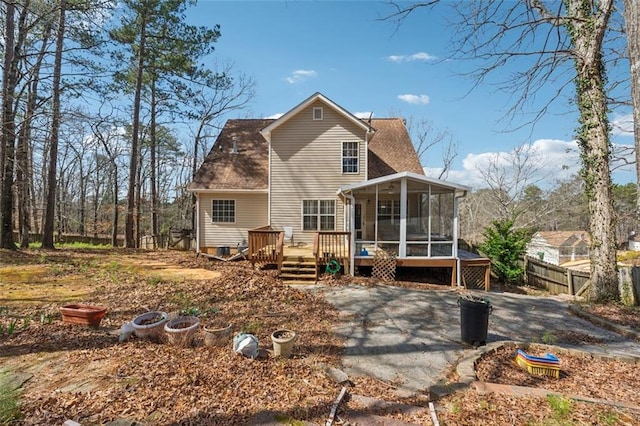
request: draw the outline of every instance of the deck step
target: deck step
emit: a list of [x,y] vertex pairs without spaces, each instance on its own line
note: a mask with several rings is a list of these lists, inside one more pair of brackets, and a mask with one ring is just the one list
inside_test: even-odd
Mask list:
[[280,276],[284,284],[314,284],[317,278],[315,258],[307,256],[285,256],[283,260]]
[[308,279],[315,280],[315,271],[311,271],[310,273],[301,273],[293,271],[284,271],[280,274],[280,278],[284,280],[289,279]]

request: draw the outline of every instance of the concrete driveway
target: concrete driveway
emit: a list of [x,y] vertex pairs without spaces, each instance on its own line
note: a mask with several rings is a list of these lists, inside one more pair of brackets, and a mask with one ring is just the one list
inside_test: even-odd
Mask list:
[[[462,343],[460,331],[460,309],[457,302],[461,294],[454,290],[420,290],[382,285],[371,287],[352,285],[341,287],[318,286],[314,288],[342,312],[343,320],[336,332],[347,340],[342,364],[348,375],[369,375],[397,385],[399,393],[406,396],[425,392],[442,380],[461,358],[482,350]],[[488,297],[493,307],[489,320],[487,343],[500,341],[543,342],[553,331],[564,330],[587,334],[599,340],[599,344],[575,346],[557,343],[561,346],[608,354],[640,356],[640,344],[570,314],[567,299],[560,297],[538,297],[496,292],[473,292],[475,296]]]

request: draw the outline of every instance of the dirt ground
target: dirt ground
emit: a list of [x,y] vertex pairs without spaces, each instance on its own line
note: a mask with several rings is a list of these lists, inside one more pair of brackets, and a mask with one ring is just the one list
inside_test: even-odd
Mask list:
[[[323,425],[342,386],[326,375],[327,366],[339,368],[342,343],[331,331],[340,318],[334,308],[316,295],[282,285],[272,271],[254,271],[247,261],[222,263],[195,258],[192,253],[107,250],[0,252],[0,371],[21,372],[20,415],[17,425],[60,424],[69,418],[88,426],[123,418],[151,424],[244,424],[269,411],[284,425],[303,421]],[[597,404],[545,398],[481,395],[469,388],[435,402],[440,424],[534,424],[640,424],[640,413],[607,403]],[[270,332],[280,328],[294,329],[299,337],[290,360],[266,356],[254,360],[233,353],[230,341],[223,347],[205,347],[200,337],[189,347],[177,347],[164,342],[154,342],[133,337],[121,343],[117,340],[121,325],[149,310],[197,313],[202,323],[224,320],[232,322],[234,333],[242,331],[256,335],[263,349],[271,349]],[[515,367],[507,351],[477,364],[479,379],[546,388],[568,395],[582,395],[640,405],[637,397],[637,365],[615,365],[596,359],[566,359],[565,373],[558,381],[534,380]],[[427,395],[400,400],[393,391],[396,385],[365,377],[353,377],[349,393],[425,408],[401,413],[394,409],[377,410],[362,404],[357,398],[342,404],[338,414],[344,425],[351,413],[374,412],[379,415],[422,424],[431,424]],[[107,306],[108,312],[98,329],[62,323],[58,306],[72,301]],[[610,306],[586,308],[640,331],[638,310]],[[365,277],[350,280],[363,285],[372,285]],[[438,285],[419,286],[438,292]],[[331,280],[328,285],[340,285],[342,280]],[[414,286],[408,281],[397,285]],[[457,381],[452,370],[451,382]]]

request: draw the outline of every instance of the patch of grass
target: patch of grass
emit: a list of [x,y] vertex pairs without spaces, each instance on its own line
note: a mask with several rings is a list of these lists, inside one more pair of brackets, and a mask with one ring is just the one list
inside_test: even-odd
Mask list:
[[161,276],[157,275],[152,275],[146,279],[147,284],[151,286],[156,287],[161,283],[163,282],[163,280]]
[[598,416],[599,418],[599,424],[607,425],[611,425],[611,426],[619,424],[618,423],[618,417],[616,413],[612,412],[603,412]]
[[110,272],[118,272],[120,269],[121,271],[122,266],[121,264],[114,260],[105,265],[105,269]]
[[618,252],[617,256],[616,256],[618,261],[626,261],[640,258],[640,252],[636,251],[627,251],[625,252]]
[[558,338],[554,332],[552,331],[546,331],[543,335],[541,341],[545,344],[550,345],[554,345],[558,342]]
[[304,426],[304,422],[299,420],[293,419],[288,416],[280,414],[277,414],[274,416],[277,423],[292,426]]
[[199,316],[200,314],[200,309],[192,306],[193,307],[184,308],[180,310],[179,314],[182,316]]
[[462,410],[462,408],[460,404],[458,403],[454,403],[449,407],[449,411],[454,414],[460,414]]
[[572,423],[568,420],[571,415],[573,410],[573,401],[570,399],[555,395],[549,394],[551,395],[547,395],[547,401],[552,411],[552,416],[551,420],[555,422],[551,424],[564,425],[569,425]]
[[[55,247],[61,249],[112,249],[113,247],[107,244],[95,244],[79,242],[70,242],[68,243],[55,243]],[[42,245],[41,242],[33,242],[29,244],[29,249],[41,249]]]
[[0,425],[9,425],[19,418],[20,412],[18,403],[19,401],[19,391],[11,386],[7,378],[7,374],[3,372],[0,372]]
[[259,331],[260,330],[262,325],[261,323],[256,321],[253,321],[242,325],[241,330],[242,333],[257,335]]
[[52,323],[54,318],[54,315],[49,313],[42,312],[40,315],[40,323],[43,325],[47,325]]
[[194,309],[194,304],[191,295],[183,291],[179,291],[170,298],[171,302],[172,302],[178,306],[178,310],[183,311]]

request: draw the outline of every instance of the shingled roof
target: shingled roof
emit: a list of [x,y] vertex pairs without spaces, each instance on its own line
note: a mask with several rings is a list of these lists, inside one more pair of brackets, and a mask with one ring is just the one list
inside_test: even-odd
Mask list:
[[375,131],[374,135],[370,140],[368,146],[369,150],[368,155],[368,178],[372,179],[405,171],[412,172],[417,174],[424,175],[423,169],[417,156],[403,119],[399,118],[383,118],[381,119],[371,119],[371,125]]
[[[259,132],[274,121],[273,119],[231,119],[226,122],[215,143],[192,181],[187,188],[191,190],[266,190],[268,186],[268,144]],[[238,151],[234,153],[234,137]]]
[[[268,186],[268,143],[260,133],[261,130],[273,123],[274,119],[233,119],[227,121],[216,141],[188,188],[192,190],[266,190]],[[381,119],[372,119],[370,124],[375,132],[368,144],[368,175],[369,179],[385,176],[400,172],[407,171],[423,175],[424,173],[403,121],[401,118],[385,118]],[[238,152],[234,153],[234,137]]]

